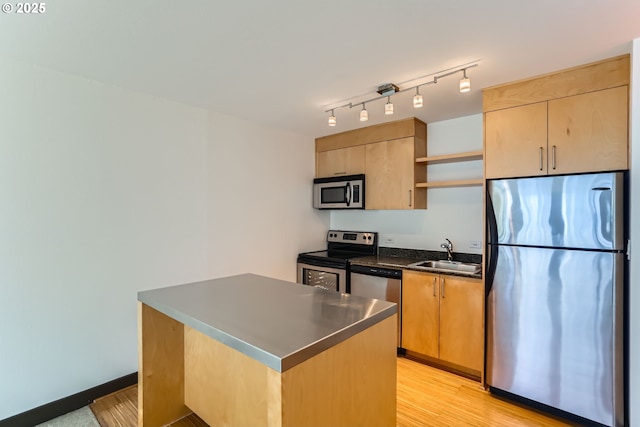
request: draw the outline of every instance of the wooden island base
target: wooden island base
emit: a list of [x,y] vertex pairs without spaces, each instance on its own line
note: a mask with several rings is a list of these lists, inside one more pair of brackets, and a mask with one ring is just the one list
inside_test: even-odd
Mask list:
[[396,426],[396,315],[387,318],[283,372],[279,372],[246,355],[139,302],[139,387],[138,404],[139,426],[152,427],[166,425],[193,412],[212,426],[355,426]]

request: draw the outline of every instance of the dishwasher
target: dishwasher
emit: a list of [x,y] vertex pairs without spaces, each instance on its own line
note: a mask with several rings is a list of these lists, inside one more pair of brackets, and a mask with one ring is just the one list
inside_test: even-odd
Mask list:
[[355,265],[351,263],[350,268],[350,294],[360,296],[393,302],[397,304],[397,318],[398,324],[397,329],[398,333],[397,344],[397,348],[402,348],[401,343],[402,332],[401,328],[402,306],[401,302],[402,290],[402,270],[390,268],[383,268],[376,266]]

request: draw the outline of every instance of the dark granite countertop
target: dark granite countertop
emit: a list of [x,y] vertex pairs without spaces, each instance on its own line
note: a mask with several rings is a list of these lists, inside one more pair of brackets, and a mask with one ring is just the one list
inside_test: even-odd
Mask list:
[[[431,260],[441,260],[446,259],[446,253],[437,251],[419,250],[379,247],[379,255],[373,256],[359,257],[350,259],[350,263],[360,265],[369,265],[393,268],[408,269],[418,271],[427,271],[420,268],[409,267],[409,265],[420,261]],[[453,260],[468,263],[474,263],[482,265],[482,256],[477,254],[470,254],[453,252]],[[468,277],[482,279],[482,268],[479,273],[471,275],[457,273],[453,271],[449,272],[445,272],[439,271],[434,273],[464,277]]]

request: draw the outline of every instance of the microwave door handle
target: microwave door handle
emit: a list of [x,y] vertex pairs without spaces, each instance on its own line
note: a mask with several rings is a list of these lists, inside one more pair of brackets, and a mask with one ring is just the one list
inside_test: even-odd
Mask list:
[[346,205],[349,206],[350,206],[351,198],[351,184],[347,182],[345,190],[346,201]]

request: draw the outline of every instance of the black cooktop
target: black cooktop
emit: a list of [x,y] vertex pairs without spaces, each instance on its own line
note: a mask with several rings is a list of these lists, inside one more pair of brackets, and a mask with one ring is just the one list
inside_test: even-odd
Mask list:
[[348,259],[354,256],[353,254],[345,253],[333,253],[327,250],[323,250],[325,251],[320,251],[310,252],[302,254],[300,255],[304,255],[311,256],[321,258],[329,258]]
[[369,256],[377,254],[377,232],[357,232],[347,231],[329,230],[327,234],[327,250],[302,253],[298,255],[298,262],[329,262],[346,266],[348,260],[356,257]]

